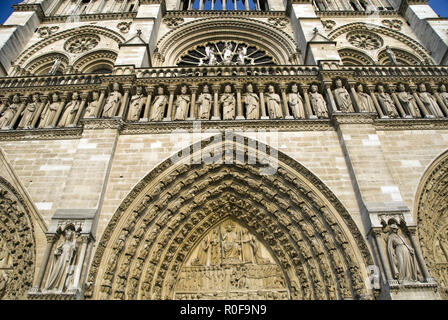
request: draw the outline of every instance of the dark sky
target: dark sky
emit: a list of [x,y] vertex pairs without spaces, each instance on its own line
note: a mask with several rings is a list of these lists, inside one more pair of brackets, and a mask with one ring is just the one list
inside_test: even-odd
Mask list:
[[[11,13],[12,11],[12,7],[11,9],[12,4],[16,4],[21,2],[21,0],[0,0],[0,23],[3,23]],[[444,17],[448,17],[448,1],[446,0],[429,0],[430,4],[439,15]]]

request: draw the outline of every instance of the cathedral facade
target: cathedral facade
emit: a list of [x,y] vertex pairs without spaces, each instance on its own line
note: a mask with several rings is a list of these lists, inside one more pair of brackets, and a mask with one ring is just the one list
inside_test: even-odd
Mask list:
[[0,299],[83,299],[90,300],[231,299],[322,300],[373,299],[448,299],[448,20],[439,17],[424,0],[156,0],[25,0],[18,4],[0,31]]

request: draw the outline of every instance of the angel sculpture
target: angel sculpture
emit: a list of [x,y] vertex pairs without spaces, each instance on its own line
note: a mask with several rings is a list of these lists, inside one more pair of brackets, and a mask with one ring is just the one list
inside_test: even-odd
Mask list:
[[50,71],[49,72],[50,75],[55,75],[59,69],[61,64],[61,60],[62,59],[58,58],[54,61],[54,63]]
[[245,65],[245,60],[248,58],[247,53],[247,47],[243,46],[238,49],[238,53],[237,64],[240,65]]
[[232,64],[232,60],[234,55],[232,45],[230,42],[226,42],[224,47],[223,54],[223,63],[224,65],[228,65]]
[[[216,53],[214,48],[209,46],[206,46],[205,50],[206,52],[206,58],[200,59],[200,65],[202,65],[203,64],[203,60],[208,60],[208,65],[215,65],[217,64]],[[202,61],[202,64],[201,63]]]

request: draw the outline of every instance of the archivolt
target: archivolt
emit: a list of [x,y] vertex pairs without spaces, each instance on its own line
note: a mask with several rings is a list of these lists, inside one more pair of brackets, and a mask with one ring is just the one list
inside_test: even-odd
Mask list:
[[[166,160],[141,181],[123,202],[111,220],[103,235],[93,260],[87,282],[85,296],[97,299],[172,299],[177,276],[192,249],[210,229],[228,217],[235,219],[262,240],[284,272],[292,299],[331,299],[364,298],[369,294],[365,288],[366,266],[372,264],[372,259],[364,240],[350,216],[343,206],[326,186],[308,170],[284,154],[278,153],[278,171],[272,175],[259,175],[266,162],[259,159],[254,166],[247,163],[247,152],[255,150],[255,142],[237,135],[237,139],[203,141],[183,150],[181,154],[192,154],[175,163],[170,160]],[[246,154],[245,161],[232,164],[190,164],[201,153],[216,154],[217,150],[243,150],[242,155]],[[271,162],[277,160],[269,156],[273,150],[259,143],[267,151],[261,156]]]
[[415,210],[418,216],[418,234],[423,254],[431,275],[436,279],[441,288],[440,293],[446,299],[448,299],[448,200],[448,150],[435,160],[426,171],[422,179],[419,187],[417,191]]
[[98,51],[91,52],[81,57],[73,63],[73,67],[76,72],[83,73],[89,73],[94,71],[100,68],[107,68],[112,70],[116,59],[118,55],[116,52],[108,50],[96,50]]
[[351,23],[340,27],[332,31],[329,35],[329,39],[334,40],[343,34],[353,31],[360,31],[373,32],[386,35],[395,39],[405,44],[413,50],[419,55],[421,60],[428,64],[433,65],[434,63],[432,59],[429,55],[429,51],[425,48],[417,41],[397,31],[389,29],[385,27],[379,26],[373,24],[359,23]]
[[192,22],[186,23],[168,33],[158,41],[157,48],[162,57],[166,59],[164,65],[170,66],[174,66],[179,57],[190,49],[199,45],[203,45],[210,41],[222,41],[230,40],[250,43],[267,52],[271,55],[281,64],[291,64],[290,59],[292,55],[296,53],[297,46],[294,40],[286,33],[262,22],[250,19],[240,20],[242,19],[227,17],[229,18],[216,20],[208,18],[196,20]]
[[7,277],[6,288],[3,298],[8,299],[24,299],[33,282],[35,264],[36,248],[35,244],[33,224],[30,215],[23,199],[17,191],[13,188],[11,184],[4,179],[0,177],[0,237],[6,242],[7,251],[11,256],[12,263],[10,270],[6,269]]
[[65,54],[58,52],[52,52],[54,53],[49,53],[41,55],[42,56],[37,57],[27,64],[25,68],[25,72],[35,75],[48,74],[56,59],[59,58],[61,62],[60,70],[58,71],[63,71],[69,64],[69,58]]
[[126,40],[120,34],[112,30],[103,27],[88,25],[62,31],[53,35],[52,36],[40,41],[32,46],[26,50],[18,57],[14,63],[16,65],[24,65],[27,61],[29,59],[38,52],[47,46],[62,39],[68,38],[77,35],[89,34],[89,33],[93,34],[107,37],[112,39],[119,44],[123,43]]
[[360,51],[349,48],[345,48],[338,51],[344,65],[353,66],[358,65],[373,65],[375,64],[372,58]]

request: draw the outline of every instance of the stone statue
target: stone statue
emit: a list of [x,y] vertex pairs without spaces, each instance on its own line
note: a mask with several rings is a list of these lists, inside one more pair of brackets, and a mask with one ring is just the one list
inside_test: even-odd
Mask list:
[[47,105],[42,113],[40,117],[40,121],[39,128],[43,128],[51,126],[54,118],[61,103],[58,93],[54,93],[52,96],[52,103],[48,102]]
[[75,91],[72,95],[72,100],[65,105],[65,109],[61,118],[59,121],[58,127],[67,127],[74,123],[75,118],[80,106],[81,102],[79,99],[79,94]]
[[247,92],[245,96],[244,101],[246,109],[246,119],[248,119],[255,120],[260,118],[259,109],[260,111],[259,100],[259,96],[255,93],[253,91],[253,86],[249,83],[246,87]]
[[378,100],[379,104],[383,107],[384,113],[385,115],[393,118],[397,118],[398,114],[396,110],[395,105],[391,97],[385,90],[384,86],[382,85],[378,85],[377,89],[378,93]]
[[386,46],[386,53],[389,58],[389,59],[391,63],[391,65],[398,65],[398,61],[397,60],[396,55],[390,47],[391,46]]
[[337,88],[333,91],[335,98],[336,103],[340,110],[340,111],[345,112],[354,112],[354,110],[350,95],[343,85],[342,81],[341,79],[337,79],[335,83]]
[[209,93],[209,89],[208,85],[204,85],[202,92],[199,96],[197,102],[199,106],[198,117],[198,119],[203,120],[209,120],[210,118],[211,106],[212,108],[213,99],[212,95]]
[[198,249],[197,256],[196,260],[194,261],[193,262],[194,265],[198,265],[203,266],[207,265],[208,261],[208,254],[210,247],[210,241],[209,236],[206,236],[201,242]]
[[61,64],[61,60],[62,59],[59,58],[55,59],[55,60],[52,66],[52,67],[49,72],[50,75],[55,75],[59,69]]
[[0,118],[0,129],[8,127],[15,116],[17,112],[20,107],[20,98],[18,95],[14,95],[12,100],[12,104],[10,104],[8,108],[4,111]]
[[237,53],[237,64],[240,65],[246,65],[246,60],[250,60],[250,64],[253,65],[254,63],[254,59],[250,59],[248,55],[247,54],[247,48],[246,46],[242,46],[238,48]]
[[279,119],[283,118],[281,104],[281,100],[279,95],[275,93],[275,90],[273,85],[269,85],[268,88],[268,93],[266,93],[266,102],[269,114],[271,119]]
[[236,226],[230,222],[225,226],[222,238],[223,261],[226,263],[232,263],[241,262],[241,248],[238,235]]
[[407,114],[408,114],[415,118],[421,118],[421,114],[419,108],[415,99],[413,95],[406,91],[404,84],[400,83],[397,86],[397,97],[402,106]]
[[298,92],[298,86],[294,83],[291,88],[291,93],[288,94],[288,98],[289,106],[295,119],[305,119],[305,112],[303,102],[303,100],[301,96]]
[[212,236],[210,242],[211,247],[210,248],[210,255],[211,265],[219,265],[221,262],[221,251],[219,233],[218,229],[214,229],[212,233]]
[[34,93],[32,102],[28,103],[28,104],[21,114],[22,118],[18,126],[18,128],[24,129],[28,129],[32,128],[33,117],[40,104],[40,96],[38,93]]
[[442,101],[448,109],[448,95],[446,86],[443,84],[441,84],[439,88],[440,93],[439,94],[440,97]]
[[365,112],[376,113],[375,107],[372,99],[369,94],[365,93],[364,89],[362,84],[358,84],[356,88],[357,93],[359,102],[359,108],[361,112]]
[[191,98],[187,93],[187,87],[182,85],[181,90],[181,94],[177,96],[176,105],[176,109],[174,117],[174,120],[186,120],[188,116],[188,114],[190,103]]
[[88,105],[85,112],[84,118],[95,118],[97,110],[99,110],[100,106],[100,100],[99,102],[100,96],[98,91],[94,91],[92,94],[92,100]]
[[318,86],[316,85],[311,85],[309,95],[310,99],[310,103],[314,110],[318,118],[328,118],[328,111],[326,102],[324,98],[318,91]]
[[419,90],[418,95],[423,104],[424,104],[430,115],[432,115],[436,117],[444,117],[444,116],[440,110],[439,106],[436,100],[433,95],[429,92],[427,92],[426,85],[423,83],[419,85]]
[[387,245],[388,253],[391,265],[392,273],[393,277],[401,282],[401,281],[405,280],[410,281],[418,281],[416,265],[415,254],[414,249],[410,247],[402,237],[398,233],[398,227],[395,223],[390,226],[390,233],[387,239]]
[[74,270],[74,266],[76,262],[77,249],[76,244],[76,237],[75,232],[71,229],[67,228],[63,233],[63,240],[57,247],[53,253],[53,257],[46,282],[46,290],[54,290],[60,292],[64,292],[67,290],[73,279]]
[[226,85],[225,88],[224,93],[221,97],[220,102],[223,106],[223,120],[234,120],[235,118],[235,112],[236,100],[234,94],[232,93],[232,89],[230,85]]
[[157,92],[158,94],[155,98],[152,104],[151,109],[150,120],[153,121],[162,121],[164,116],[166,106],[168,102],[168,97],[164,94],[164,90],[163,87],[159,87]]
[[199,66],[203,65],[204,64],[203,62],[204,60],[208,60],[208,65],[212,66],[217,65],[216,52],[214,47],[206,46],[205,50],[206,54],[206,57],[200,59]]
[[223,65],[231,65],[232,63],[233,57],[234,55],[233,50],[233,46],[230,42],[226,42],[224,46],[223,55]]
[[143,88],[139,86],[139,87],[136,88],[136,93],[135,95],[131,97],[129,111],[128,116],[128,120],[131,121],[138,121],[140,118],[141,112],[146,101],[145,95],[144,97],[143,92]]
[[255,241],[254,237],[249,233],[247,229],[244,229],[242,232],[241,243],[242,241],[242,256],[243,262],[248,263],[253,263],[255,262],[254,255],[253,246],[254,248]]
[[114,82],[113,86],[113,90],[109,95],[105,104],[103,111],[103,118],[111,118],[115,116],[116,110],[118,110],[120,106],[122,98],[122,94],[119,92],[120,88],[119,84]]

